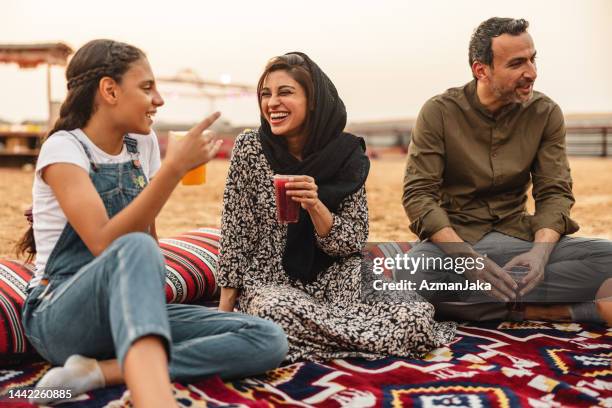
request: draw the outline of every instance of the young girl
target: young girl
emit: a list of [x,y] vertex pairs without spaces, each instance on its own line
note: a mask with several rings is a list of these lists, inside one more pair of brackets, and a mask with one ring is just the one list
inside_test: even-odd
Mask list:
[[67,68],[68,93],[57,121],[39,154],[33,191],[33,227],[22,243],[22,248],[36,254],[37,272],[31,283],[23,314],[23,322],[27,337],[40,354],[55,365],[65,364],[48,372],[37,386],[72,390],[72,396],[98,387],[125,382],[130,391],[135,406],[166,407],[175,405],[169,380],[191,380],[215,373],[225,378],[257,374],[277,366],[285,356],[287,345],[283,331],[271,322],[249,316],[223,313],[199,306],[183,305],[166,305],[164,297],[164,262],[155,238],[155,219],[180,179],[188,170],[211,160],[219,150],[220,142],[201,135],[220,115],[216,112],[191,129],[186,137],[171,150],[161,166],[156,138],[151,129],[152,117],[163,103],[148,62],[142,51],[130,45],[109,40],[93,40],[77,51]]

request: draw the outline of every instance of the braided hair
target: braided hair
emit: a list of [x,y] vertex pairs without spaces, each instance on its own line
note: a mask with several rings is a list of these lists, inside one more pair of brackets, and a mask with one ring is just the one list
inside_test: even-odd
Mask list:
[[[47,137],[60,130],[69,130],[85,127],[91,117],[96,110],[95,99],[100,79],[104,77],[110,77],[120,84],[123,76],[133,63],[145,57],[144,53],[138,48],[128,44],[106,39],[97,39],[89,42],[81,47],[72,58],[66,70],[67,87],[68,91],[66,98],[60,108],[59,116],[52,129],[48,132]],[[15,248],[18,255],[26,255],[28,262],[32,260],[36,253],[36,249],[32,225],[17,244]]]
[[119,82],[132,63],[144,57],[144,53],[136,47],[120,42],[103,39],[99,39],[88,42],[77,51],[67,67],[66,74],[68,93],[60,109],[59,117],[54,126],[47,135],[50,135],[60,130],[70,130],[84,127],[95,110],[94,102],[99,82],[102,77],[110,77]]

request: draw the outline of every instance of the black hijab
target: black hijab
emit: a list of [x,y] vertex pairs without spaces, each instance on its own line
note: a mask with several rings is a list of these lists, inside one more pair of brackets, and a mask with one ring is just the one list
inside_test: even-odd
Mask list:
[[[344,198],[358,191],[364,184],[369,171],[370,162],[365,153],[365,143],[362,138],[343,132],[347,118],[345,106],[340,98],[334,85],[326,75],[307,55],[297,52],[291,52],[279,58],[280,62],[290,65],[304,65],[311,74],[314,84],[314,88],[308,104],[313,109],[308,112],[308,134],[300,161],[289,153],[286,139],[282,136],[274,135],[265,117],[261,115],[261,125],[259,132],[265,157],[276,174],[308,175],[314,178],[317,185],[319,198],[331,212],[335,212]],[[315,281],[320,273],[326,269],[334,262],[335,258],[325,253],[317,245],[313,223],[307,212],[301,208],[298,223],[289,224],[283,259],[283,267],[289,277],[307,283]]]

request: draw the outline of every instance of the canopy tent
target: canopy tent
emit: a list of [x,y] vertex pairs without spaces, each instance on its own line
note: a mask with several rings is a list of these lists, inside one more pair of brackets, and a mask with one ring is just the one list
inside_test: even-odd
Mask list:
[[18,64],[20,68],[34,68],[41,64],[66,66],[68,55],[74,53],[72,49],[64,43],[42,43],[40,44],[0,44],[0,63],[14,63]]
[[47,96],[49,111],[49,121],[53,121],[53,110],[51,96],[51,72],[50,67],[53,65],[66,66],[68,57],[74,52],[67,44],[61,43],[18,44],[0,44],[0,63],[16,63],[21,68],[35,68],[42,64],[46,64],[47,68]]
[[190,69],[185,69],[180,71],[174,76],[165,76],[157,77],[157,82],[176,85],[185,85],[196,88],[196,93],[187,92],[183,90],[179,92],[173,92],[174,95],[178,95],[192,97],[202,97],[208,99],[210,106],[210,112],[216,110],[215,105],[215,101],[220,98],[225,98],[235,96],[251,95],[256,93],[256,87],[251,85],[243,84],[233,83],[229,77],[221,81],[204,80],[194,71]]

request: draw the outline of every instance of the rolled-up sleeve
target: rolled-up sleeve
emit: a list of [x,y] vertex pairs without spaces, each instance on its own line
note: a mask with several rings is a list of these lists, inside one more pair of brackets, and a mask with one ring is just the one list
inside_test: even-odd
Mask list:
[[364,246],[368,236],[368,212],[366,194],[364,185],[358,191],[348,196],[344,199],[335,213],[332,213],[333,219],[332,227],[328,235],[321,237],[315,232],[318,246],[326,253],[331,256],[347,256],[361,251]]
[[577,223],[570,218],[570,211],[575,202],[572,190],[572,182],[569,164],[567,158],[565,140],[566,135],[563,115],[561,110],[556,104],[549,117],[532,169],[533,188],[532,192],[535,203],[535,213],[531,221],[533,233],[543,228],[553,229],[562,235],[570,234],[578,231],[579,227]]
[[402,202],[406,213],[411,222],[410,229],[421,239],[425,239],[445,227],[452,226],[445,210],[439,205],[440,195],[440,190],[443,180],[445,148],[443,134],[443,119],[440,107],[433,98],[422,107],[412,132],[412,136],[408,152],[408,158],[404,178]]
[[223,205],[221,227],[220,252],[218,262],[218,285],[222,287],[241,288],[244,274],[249,268],[253,267],[249,254],[257,240],[257,226],[252,212],[253,202],[250,192],[251,190],[249,177],[251,162],[243,147],[243,139],[251,134],[241,134],[236,139],[232,153],[229,170],[223,197]]

